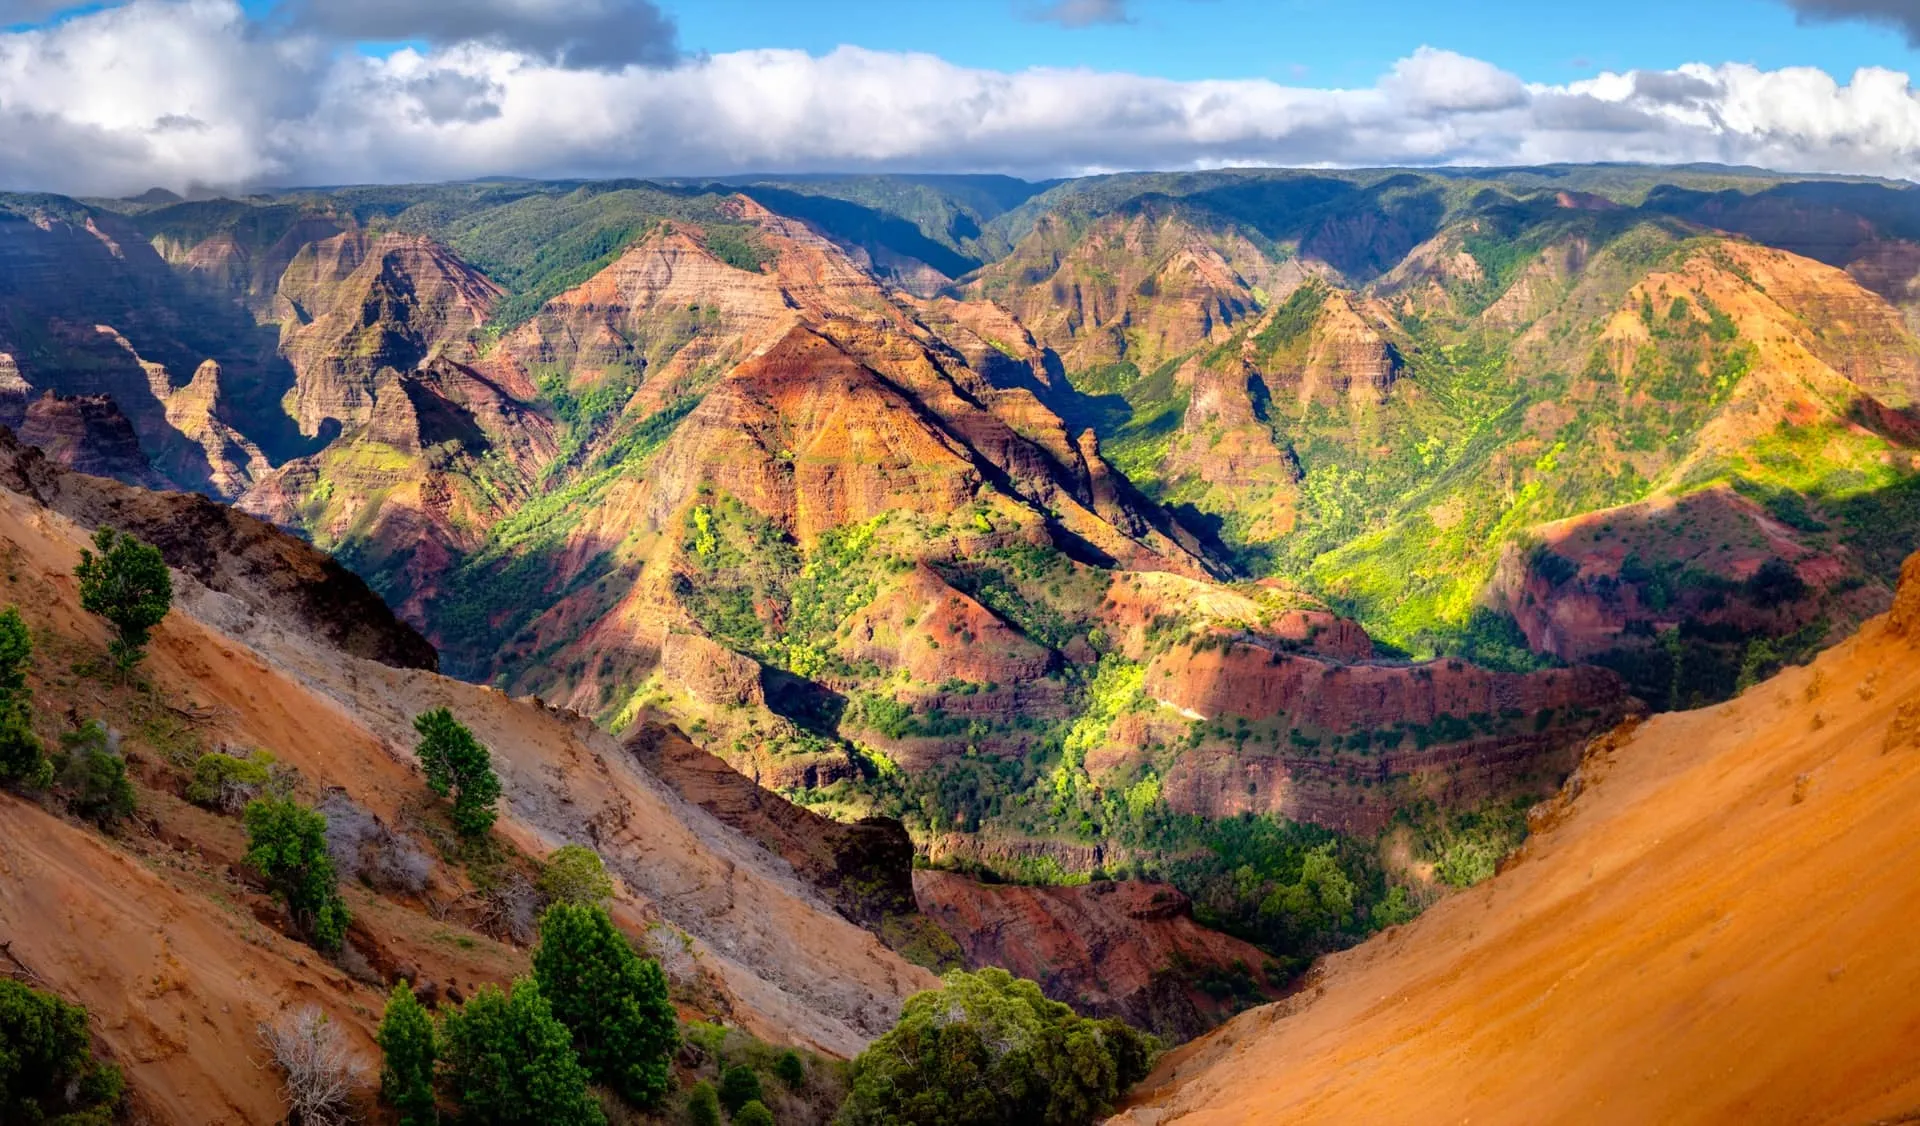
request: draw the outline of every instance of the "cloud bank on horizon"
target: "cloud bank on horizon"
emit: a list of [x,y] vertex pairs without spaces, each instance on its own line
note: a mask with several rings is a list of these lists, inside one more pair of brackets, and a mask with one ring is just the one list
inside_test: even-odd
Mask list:
[[[120,195],[144,189],[449,180],[482,176],[665,176],[834,171],[1001,172],[1033,178],[1123,169],[1274,165],[1532,164],[1563,161],[1718,162],[1788,170],[1912,176],[1920,164],[1920,102],[1906,73],[1866,67],[1841,83],[1817,68],[1758,69],[1738,62],[1606,74],[1563,85],[1536,85],[1483,61],[1424,46],[1363,89],[1314,89],[1261,80],[1179,81],[1120,73],[1043,69],[1009,73],[961,67],[931,55],[843,47],[822,56],[775,48],[687,58],[677,50],[672,22],[646,0],[486,0],[452,7],[432,0],[295,0],[256,20],[232,0],[135,0],[0,37],[0,188]],[[1920,14],[1899,0],[1794,0],[1805,19],[1869,16],[1920,28]],[[1042,18],[1125,19],[1124,4],[1069,0],[1034,9]],[[0,27],[60,7],[43,0],[0,0]],[[380,58],[347,46],[371,38],[411,43]]]

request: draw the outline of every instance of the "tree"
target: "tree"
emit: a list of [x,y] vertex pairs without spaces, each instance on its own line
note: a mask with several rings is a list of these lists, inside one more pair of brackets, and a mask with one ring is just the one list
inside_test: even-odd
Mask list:
[[722,1119],[718,1097],[711,1083],[701,1080],[694,1085],[690,1091],[688,1101],[688,1118],[692,1126],[721,1126]]
[[595,851],[582,845],[570,844],[556,849],[549,857],[537,884],[540,891],[552,902],[591,906],[601,906],[611,899],[614,891],[612,881],[606,874],[603,862]]
[[489,1126],[604,1126],[604,1116],[589,1092],[587,1073],[576,1057],[566,1027],[556,1020],[536,981],[522,977],[506,995],[493,985],[484,985],[463,1007],[445,1016],[442,1029],[443,1053],[451,1088],[462,1107],[462,1120]]
[[737,1064],[725,1069],[722,1074],[719,1089],[720,1100],[730,1113],[737,1115],[746,1104],[760,1100],[764,1093],[758,1074],[750,1067],[744,1064]]
[[0,613],[0,702],[12,703],[26,687],[26,672],[31,660],[32,648],[30,633],[16,607],[10,606]]
[[877,1040],[853,1063],[851,1091],[837,1121],[852,1126],[903,1123],[940,1123],[944,1126],[981,1126],[1008,1121],[1080,1126],[1102,1116],[1119,1094],[1146,1074],[1156,1042],[1116,1020],[1090,1020],[1043,996],[1036,984],[992,968],[976,973],[950,972],[941,988],[910,997],[896,1026]]
[[79,581],[82,609],[105,618],[118,632],[110,646],[110,652],[122,673],[129,670],[142,659],[152,629],[162,621],[171,607],[172,592],[171,575],[159,550],[131,536],[103,526],[97,530],[92,540],[99,554],[84,549],[75,573]]
[[417,750],[431,789],[440,796],[453,798],[452,820],[457,831],[467,837],[481,837],[491,828],[496,816],[494,806],[502,792],[498,779],[492,770],[488,750],[444,707],[417,716],[413,724],[420,737]]
[[43,744],[32,728],[26,688],[26,672],[31,660],[32,646],[30,634],[16,608],[10,606],[0,613],[0,783],[19,782],[38,787],[50,783],[52,771],[45,758]]
[[391,992],[376,1038],[382,1051],[381,1098],[397,1111],[401,1126],[430,1126],[437,1121],[434,1076],[437,1048],[434,1026],[428,1013],[417,999],[409,982],[402,979]]
[[680,1045],[676,1014],[668,998],[666,982],[656,961],[639,957],[602,907],[557,902],[545,912],[540,923],[540,939],[532,957],[534,976],[555,1017],[572,1032],[574,1045],[588,1073],[636,1106],[655,1106],[670,1088],[671,1058]]
[[113,738],[97,720],[78,730],[61,736],[62,751],[56,781],[76,814],[93,820],[104,828],[110,828],[133,813],[135,806],[135,793],[126,775],[124,759],[113,749]]
[[732,1119],[733,1126],[774,1126],[775,1119],[769,1109],[759,1100],[751,1100],[742,1106]]
[[[115,1066],[97,1064],[92,1056],[86,1009],[8,978],[0,977],[0,1122],[39,1122],[72,1114],[70,1121],[107,1121],[123,1095],[123,1079]],[[97,1111],[98,1118],[82,1117],[87,1111]]]
[[287,905],[295,925],[317,949],[330,952],[341,947],[351,916],[338,891],[336,872],[326,842],[327,818],[291,799],[263,798],[250,802],[243,814],[250,841],[246,861],[262,873],[275,895]]
[[773,1070],[775,1075],[790,1089],[796,1089],[804,1085],[806,1078],[805,1066],[799,1054],[791,1049],[787,1049],[777,1058]]

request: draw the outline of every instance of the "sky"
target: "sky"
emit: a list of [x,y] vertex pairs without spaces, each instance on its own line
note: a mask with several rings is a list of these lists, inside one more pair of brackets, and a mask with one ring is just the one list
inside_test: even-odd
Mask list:
[[75,6],[66,0],[0,0],[0,188],[98,194],[515,176],[683,176],[826,171],[994,172],[1037,178],[1142,168],[1504,164],[1599,160],[1754,164],[1784,170],[1920,177],[1920,100],[1909,77],[1920,63],[1920,0],[1618,0],[1579,6],[1505,0],[460,0],[136,0]]

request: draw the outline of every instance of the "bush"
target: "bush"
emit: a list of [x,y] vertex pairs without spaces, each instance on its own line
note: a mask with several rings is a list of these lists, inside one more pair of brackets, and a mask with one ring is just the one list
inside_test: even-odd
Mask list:
[[10,606],[0,613],[0,783],[16,782],[35,787],[45,786],[51,781],[52,769],[45,757],[43,744],[32,728],[26,686],[26,672],[33,652],[30,634],[16,608]]
[[341,947],[351,915],[338,893],[336,872],[326,842],[327,818],[291,799],[262,798],[248,804],[244,814],[250,842],[245,861],[262,873],[276,897],[286,904],[296,926],[318,949],[331,952]]
[[556,849],[549,857],[537,884],[538,888],[551,902],[590,906],[602,906],[612,898],[614,890],[611,879],[606,874],[603,862],[595,851],[582,845],[570,844]]
[[441,1047],[450,1086],[462,1109],[462,1121],[499,1126],[604,1126],[605,1118],[589,1092],[587,1073],[576,1057],[566,1027],[557,1020],[534,980],[523,978],[515,982],[509,996],[493,985],[484,985],[464,1006],[444,1016]]
[[99,555],[84,549],[75,574],[79,581],[82,609],[105,618],[118,631],[110,645],[110,651],[119,670],[126,672],[141,660],[152,629],[162,621],[171,607],[172,583],[166,563],[158,550],[129,535],[102,526],[92,538]]
[[438,1120],[433,1082],[437,1048],[434,1026],[428,1013],[415,996],[409,983],[402,979],[391,992],[376,1038],[382,1052],[381,1099],[397,1111],[400,1126],[428,1126]]
[[796,1089],[804,1085],[806,1078],[805,1066],[799,1054],[792,1049],[788,1049],[779,1056],[773,1068],[774,1074],[789,1088]]
[[8,978],[0,978],[0,1122],[39,1122],[73,1114],[73,1121],[107,1121],[122,1098],[124,1085],[118,1068],[92,1059],[86,1009]]
[[496,817],[494,808],[502,789],[491,767],[488,751],[445,707],[417,716],[413,725],[421,737],[416,750],[427,776],[429,786],[438,796],[453,796],[453,825],[465,837],[480,837],[489,831]]
[[732,1118],[733,1126],[774,1126],[775,1119],[769,1109],[759,1100],[748,1101]]
[[95,720],[79,731],[64,734],[61,739],[62,753],[57,767],[56,784],[67,798],[70,808],[78,815],[93,820],[104,828],[110,828],[133,813],[135,808],[135,793],[126,775],[124,762],[114,746],[116,739]]
[[195,761],[192,778],[186,790],[186,798],[195,804],[227,813],[239,812],[265,789],[271,779],[270,768],[274,758],[264,752],[243,757],[221,752],[203,754]]
[[1102,1117],[1120,1093],[1146,1075],[1156,1043],[1118,1021],[1091,1021],[1044,997],[1036,984],[992,968],[976,973],[950,972],[943,987],[910,997],[897,1024],[857,1058],[852,1066],[852,1089],[837,1121],[853,1126],[886,1123],[939,1123],[963,1126],[1024,1122],[1074,1126]]
[[539,944],[533,955],[534,976],[555,1017],[572,1032],[574,1045],[588,1074],[637,1106],[653,1106],[664,1097],[671,1083],[671,1058],[680,1045],[676,1014],[668,998],[666,981],[656,962],[638,956],[602,907],[557,903],[541,919]]
[[43,744],[33,729],[28,715],[23,705],[16,704],[0,708],[0,783],[16,783],[37,788],[50,784],[53,776],[52,764],[45,757]]
[[688,1119],[692,1126],[720,1126],[722,1119],[718,1097],[712,1084],[703,1080],[696,1083],[690,1091],[688,1101]]
[[353,1095],[363,1084],[363,1070],[339,1030],[322,1011],[312,1005],[283,1014],[274,1024],[259,1026],[260,1037],[285,1079],[283,1092],[289,1106],[291,1120],[306,1126],[338,1126],[350,1121]]
[[764,1093],[758,1074],[749,1065],[737,1064],[726,1069],[722,1074],[719,1089],[720,1100],[730,1113],[737,1115],[745,1105],[760,1100]]

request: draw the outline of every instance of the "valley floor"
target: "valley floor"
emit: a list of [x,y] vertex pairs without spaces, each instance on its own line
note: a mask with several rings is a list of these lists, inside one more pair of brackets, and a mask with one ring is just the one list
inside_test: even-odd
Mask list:
[[1838,647],[1717,707],[1662,716],[1597,743],[1527,845],[1498,877],[1322,965],[1316,981],[1291,1001],[1255,1010],[1165,1059],[1116,1121],[1134,1126],[1239,1122],[1336,1123],[1859,1123],[1908,1120],[1920,1107],[1920,961],[1914,950],[1920,912],[1920,622],[1920,559],[1909,563],[1899,607]]

